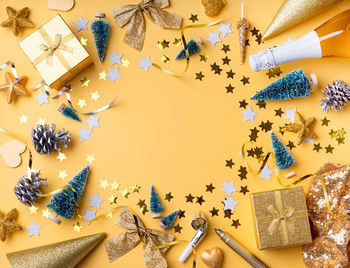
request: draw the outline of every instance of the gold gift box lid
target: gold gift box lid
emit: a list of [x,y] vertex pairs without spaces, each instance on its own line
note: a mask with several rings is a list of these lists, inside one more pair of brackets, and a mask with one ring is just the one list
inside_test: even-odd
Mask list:
[[58,89],[65,83],[66,83],[84,69],[91,64],[91,59],[88,53],[71,30],[62,17],[58,14],[21,41],[19,44],[29,59],[40,74],[45,82],[49,87]]

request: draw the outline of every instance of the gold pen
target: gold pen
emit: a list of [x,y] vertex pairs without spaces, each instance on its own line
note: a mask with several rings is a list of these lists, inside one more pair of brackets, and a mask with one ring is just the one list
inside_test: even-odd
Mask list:
[[268,268],[270,267],[263,262],[257,257],[250,252],[240,244],[232,237],[218,228],[214,228],[216,233],[221,239],[226,244],[239,255],[249,263],[252,267],[257,268]]

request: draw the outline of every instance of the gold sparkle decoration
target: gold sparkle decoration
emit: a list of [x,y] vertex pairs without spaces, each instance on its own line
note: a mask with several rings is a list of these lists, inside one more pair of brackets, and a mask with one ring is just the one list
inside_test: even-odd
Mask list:
[[[112,219],[113,215],[112,211],[111,213],[110,211],[106,216],[106,218],[108,218]],[[108,209],[108,211],[109,211],[109,210]]]
[[106,181],[108,180],[100,180],[99,188],[100,187],[104,189],[106,189],[109,185],[110,184]]
[[79,98],[78,103],[77,105],[81,108],[82,108],[87,105],[86,103],[86,99],[80,99]]
[[68,158],[66,156],[65,153],[63,153],[59,152],[59,155],[57,157],[58,160],[59,158],[60,162],[64,162],[62,161]]
[[170,61],[170,59],[168,55],[164,54],[163,54],[161,58],[161,59],[164,63],[168,63],[166,62]]
[[6,214],[0,211],[0,227],[1,225],[0,232],[0,237],[2,241],[5,241],[9,233],[22,230],[22,227],[17,223],[15,221],[17,217],[17,212],[16,208],[14,208]]
[[205,54],[202,54],[198,56],[200,56],[200,61],[202,61],[207,62],[208,58],[210,57]]
[[128,67],[130,63],[131,62],[127,59],[122,59],[121,62],[122,62],[122,66],[128,68]]
[[169,43],[171,42],[164,40],[163,41],[159,42],[161,41],[158,41],[157,48],[160,48],[158,49],[162,50],[166,48],[169,48]]
[[15,35],[16,36],[17,36],[22,28],[32,27],[35,25],[29,20],[28,16],[29,18],[30,11],[28,7],[23,8],[19,10],[18,11],[13,8],[9,6],[6,9],[8,15],[8,19],[2,22],[0,26],[5,27],[11,28],[11,29]]
[[86,161],[90,163],[90,164],[94,161],[96,160],[94,156],[94,154],[87,154],[87,156]]
[[38,207],[37,207],[33,205],[28,208],[30,212],[30,214],[36,214],[38,209]]
[[142,186],[140,186],[136,184],[132,185],[134,186],[131,186],[132,193],[136,193],[135,192],[139,193],[139,191],[141,187]]
[[93,100],[97,101],[100,97],[97,91],[96,92],[92,92],[91,95],[91,100]]
[[88,87],[89,86],[90,80],[88,80],[85,76],[81,81],[80,79],[81,85],[81,87],[85,87],[83,86]]
[[68,173],[67,175],[66,170],[61,170],[63,171],[59,171],[59,173],[58,177],[62,179],[62,180],[66,179],[64,178],[68,176]]
[[81,37],[80,40],[81,45],[86,46],[87,46],[87,43],[88,39],[86,39],[83,37]]
[[130,194],[130,193],[127,189],[123,189],[125,190],[120,191],[123,197],[127,199]]
[[116,197],[113,195],[111,195],[108,199],[109,203],[112,204],[116,204],[117,202],[117,197]]
[[102,80],[106,80],[107,74],[104,69],[103,71],[99,73],[99,79]]
[[51,212],[47,209],[45,210],[40,211],[42,212],[42,217],[44,217],[48,218],[51,214]]
[[182,40],[179,38],[175,38],[173,44],[177,46],[178,47],[182,45]]
[[45,125],[46,121],[45,119],[39,118],[37,122],[37,125]]
[[22,114],[19,118],[21,124],[26,124],[28,119],[28,118],[29,117],[24,114]]
[[120,185],[117,181],[113,181],[111,184],[112,190],[118,190],[120,186]]
[[73,224],[73,228],[74,226],[73,231],[77,232],[81,232],[80,231],[82,227],[82,225],[81,227],[78,221],[76,224]]
[[285,126],[285,130],[289,132],[296,133],[296,142],[299,146],[302,143],[305,138],[315,138],[317,137],[315,133],[313,132],[312,128],[315,122],[316,122],[316,118],[312,117],[306,120],[297,112],[295,112],[295,116],[296,122]]

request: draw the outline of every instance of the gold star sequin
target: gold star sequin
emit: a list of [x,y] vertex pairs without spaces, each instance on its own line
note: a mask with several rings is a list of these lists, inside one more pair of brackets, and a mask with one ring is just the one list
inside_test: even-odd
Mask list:
[[337,134],[337,132],[332,129],[330,129],[332,130],[328,133],[332,139],[336,138]]
[[45,210],[40,211],[42,212],[42,217],[44,217],[48,218],[49,216],[50,214],[51,216],[51,212],[48,210],[48,208]]
[[106,80],[107,74],[104,69],[103,71],[99,73],[99,79],[102,80]]
[[91,100],[93,100],[97,101],[100,97],[97,91],[96,92],[92,92],[91,95]]
[[339,137],[343,138],[346,133],[346,130],[345,132],[344,128],[340,129],[338,129],[337,132],[338,137]]
[[181,44],[182,46],[182,40],[179,38],[180,39],[176,38],[175,37],[173,44],[177,46],[178,48]]
[[143,206],[145,207],[140,208],[140,212],[144,215],[148,212],[147,206]]
[[77,223],[72,226],[74,227],[73,231],[77,232],[81,232],[80,231],[82,227],[82,225],[81,227],[78,221]]
[[158,41],[157,47],[161,50],[166,49],[164,48],[169,48],[169,43],[171,42],[164,40],[162,42]]
[[137,202],[137,206],[139,206],[141,208],[146,206],[145,201],[145,199],[141,200],[143,199],[139,199],[138,204]]
[[38,209],[38,207],[37,207],[33,205],[29,207],[30,214],[36,214]]
[[66,170],[61,170],[63,171],[59,171],[59,173],[58,177],[62,179],[62,180],[66,179],[64,178],[68,176],[68,173],[67,175]]
[[168,55],[164,54],[163,54],[161,58],[161,59],[164,63],[168,63],[166,62],[170,61],[170,59]]
[[65,153],[63,153],[59,152],[59,155],[57,157],[58,160],[59,158],[60,162],[64,162],[62,161],[68,158],[66,156]]
[[45,119],[39,118],[37,122],[38,125],[44,125],[46,121]]
[[109,212],[106,216],[106,218],[112,218],[113,215],[112,212]]
[[87,105],[86,103],[86,99],[80,99],[79,98],[78,103],[77,105],[81,108],[82,108]]
[[208,57],[209,58],[206,54],[202,54],[198,56],[200,56],[200,61],[202,61],[207,62]]
[[117,181],[113,181],[111,184],[112,190],[118,190],[120,185]]
[[94,161],[96,160],[94,156],[94,154],[87,154],[87,156],[86,161],[90,163],[90,164]]
[[173,197],[170,191],[169,193],[167,193],[165,194],[165,198],[163,198],[169,202],[170,202],[170,201]]
[[110,184],[106,181],[108,180],[100,180],[99,188],[100,187],[104,189],[106,189],[109,185]]
[[122,62],[122,66],[128,68],[128,67],[130,63],[128,59],[122,59],[121,62]]
[[132,193],[136,193],[135,192],[139,193],[139,191],[141,187],[142,186],[140,186],[136,184],[132,185],[134,186],[131,186]]
[[27,123],[28,118],[29,117],[24,114],[23,114],[19,117],[20,123],[25,124]]
[[130,192],[126,189],[125,189],[121,191],[122,196],[126,198],[127,199],[130,194]]
[[85,87],[83,86],[88,87],[90,80],[88,80],[85,76],[81,81],[80,79],[81,85],[81,87]]
[[87,42],[89,40],[82,37],[80,38],[80,42],[83,46],[87,46]]
[[116,204],[117,202],[117,197],[116,197],[113,195],[111,195],[108,199],[109,203],[112,204]]

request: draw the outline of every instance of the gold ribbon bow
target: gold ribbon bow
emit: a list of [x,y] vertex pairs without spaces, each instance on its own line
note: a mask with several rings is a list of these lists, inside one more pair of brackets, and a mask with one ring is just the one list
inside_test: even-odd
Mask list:
[[53,56],[56,50],[59,49],[63,50],[69,53],[73,53],[73,48],[64,44],[61,43],[62,39],[62,35],[61,34],[57,34],[56,33],[55,38],[51,45],[42,44],[40,45],[40,49],[44,51],[44,53],[43,57],[46,58],[46,64],[49,64],[47,65],[52,66],[53,64]]
[[160,9],[165,8],[169,6],[169,0],[143,0],[137,5],[128,5],[117,8],[113,10],[113,16],[115,20],[119,27],[123,27],[125,25],[129,23],[124,39],[124,42],[140,51],[141,51],[143,44],[145,36],[145,20],[143,16],[142,11],[144,11],[149,19],[154,23],[163,28],[171,28],[178,29],[181,27],[182,17],[168,12]]
[[268,228],[268,231],[270,235],[272,235],[280,224],[281,224],[282,230],[283,235],[287,234],[287,231],[288,227],[291,231],[294,229],[294,225],[290,222],[287,224],[286,220],[291,217],[292,217],[295,211],[296,210],[292,207],[288,207],[282,211],[277,210],[272,204],[267,207],[267,209],[274,217]]
[[166,247],[158,249],[151,248],[170,243],[174,240],[174,236],[162,231],[146,229],[140,218],[132,213],[129,208],[124,208],[118,216],[116,220],[116,224],[129,230],[118,235],[109,240],[104,243],[110,263],[112,262],[136,247],[140,242],[144,242],[143,248],[144,262],[148,268],[167,268],[167,263],[163,255],[170,247]]

